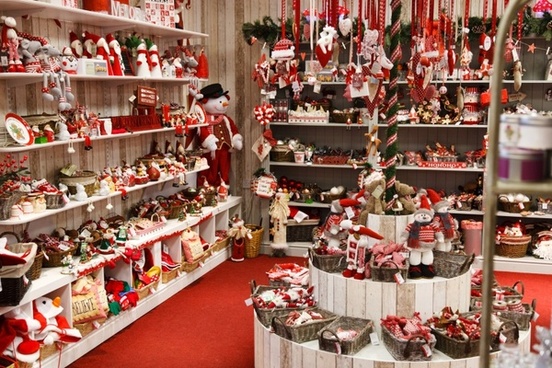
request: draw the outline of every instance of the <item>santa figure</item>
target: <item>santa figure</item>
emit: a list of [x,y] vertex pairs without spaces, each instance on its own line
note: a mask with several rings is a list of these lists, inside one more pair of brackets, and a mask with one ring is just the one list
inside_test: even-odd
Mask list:
[[347,278],[353,277],[354,279],[361,280],[365,279],[366,271],[366,251],[369,245],[368,236],[379,240],[383,239],[383,236],[368,228],[366,226],[355,224],[350,220],[345,220],[341,222],[341,228],[348,230],[347,247],[347,267],[342,273],[343,276]]
[[228,91],[224,91],[220,84],[216,83],[202,88],[199,93],[195,96],[199,101],[205,112],[205,122],[208,126],[200,128],[199,135],[200,144],[203,149],[207,151],[204,155],[210,168],[203,172],[208,183],[215,186],[219,186],[221,182],[230,183],[229,177],[231,162],[231,154],[233,150],[241,150],[243,146],[243,138],[232,119],[226,115],[229,103]]
[[287,228],[288,218],[290,215],[290,209],[288,204],[289,200],[289,193],[277,192],[271,204],[269,209],[270,221],[272,224],[271,232],[273,236],[273,239],[270,245],[273,250],[272,256],[279,257],[285,256],[285,251],[288,247],[287,240]]
[[443,234],[442,241],[437,241],[435,249],[441,251],[450,252],[452,249],[452,241],[455,237],[458,226],[458,221],[449,213],[450,203],[446,200],[441,198],[441,197],[437,192],[432,189],[427,189],[429,198],[432,203],[433,209],[435,212],[432,222],[435,227],[439,229],[439,232]]
[[109,49],[109,53],[110,57],[109,57],[112,67],[113,75],[120,76],[124,75],[125,68],[122,56],[120,44],[114,36],[111,33],[106,36],[106,41],[108,45]]
[[413,279],[417,279],[422,277],[427,278],[433,278],[435,274],[433,266],[433,249],[435,248],[437,241],[443,241],[443,235],[437,226],[432,222],[434,213],[430,207],[429,202],[426,196],[422,196],[420,208],[414,214],[414,221],[408,225],[401,235],[400,244],[404,243],[410,251],[409,261],[410,265],[409,272],[409,278]]
[[73,55],[77,58],[81,58],[83,55],[83,46],[82,42],[74,31],[70,31],[70,45]]

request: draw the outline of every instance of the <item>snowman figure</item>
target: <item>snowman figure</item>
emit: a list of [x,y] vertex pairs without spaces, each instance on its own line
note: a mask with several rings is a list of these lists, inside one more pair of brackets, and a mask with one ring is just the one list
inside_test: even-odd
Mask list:
[[34,335],[35,339],[45,345],[51,345],[56,342],[74,343],[80,340],[82,336],[79,330],[75,328],[72,328],[65,317],[61,315],[64,309],[61,305],[61,300],[59,296],[53,299],[46,297],[40,297],[35,299],[33,305],[33,318],[40,322],[41,328]]
[[435,213],[432,223],[436,226],[443,235],[442,240],[437,242],[435,249],[440,251],[449,252],[452,250],[452,241],[455,237],[458,226],[458,221],[449,213],[450,203],[446,200],[442,199],[440,195],[435,191],[431,189],[427,189],[428,195],[433,205],[433,209]]
[[433,266],[433,250],[438,242],[444,241],[443,235],[432,221],[435,212],[430,208],[429,202],[426,196],[422,196],[420,208],[414,214],[414,221],[408,225],[401,235],[400,244],[405,243],[406,247],[410,250],[409,261],[410,265],[409,270],[408,277],[412,279],[427,278],[433,278],[435,274]]
[[77,74],[78,62],[78,60],[74,54],[71,48],[66,46],[62,49],[61,62],[61,70],[68,74]]
[[141,42],[137,47],[136,71],[136,76],[148,78],[151,77],[151,72],[150,68],[151,68],[150,60],[149,56],[145,42]]
[[162,73],[161,64],[160,58],[157,45],[153,44],[149,49],[149,53],[151,65],[151,77],[154,78],[161,78],[163,77]]
[[226,115],[230,99],[228,95],[228,91],[224,91],[220,84],[216,83],[203,87],[195,97],[199,101],[205,112],[205,119],[206,127],[201,127],[199,131],[199,136],[200,144],[204,151],[203,157],[206,159],[209,169],[204,171],[207,182],[217,187],[223,182],[227,183],[231,182],[229,177],[231,161],[231,153],[235,150],[241,150],[243,146],[243,137],[238,131],[237,127],[232,119]]

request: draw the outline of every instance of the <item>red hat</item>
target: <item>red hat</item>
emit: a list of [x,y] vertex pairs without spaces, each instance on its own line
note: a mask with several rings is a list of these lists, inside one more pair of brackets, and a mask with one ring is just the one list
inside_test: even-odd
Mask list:
[[271,58],[279,60],[288,60],[293,59],[295,55],[294,50],[295,48],[292,41],[286,38],[279,40],[275,45],[271,54]]
[[443,208],[448,208],[450,205],[448,201],[443,199],[435,190],[431,189],[427,189],[428,195],[430,200],[433,205],[433,209],[434,211],[438,211]]
[[357,199],[351,198],[343,198],[345,199],[336,200],[332,201],[332,205],[335,210],[335,212],[343,212],[344,208],[347,207],[356,206],[360,205],[360,203]]
[[73,42],[78,41],[80,41],[76,33],[72,31],[71,30],[69,34],[70,38],[70,44],[73,44]]
[[365,226],[359,225],[355,225],[352,230],[360,235],[364,235],[380,240],[382,240],[384,237],[378,233]]
[[420,199],[420,208],[415,212],[418,213],[425,213],[429,215],[429,216],[433,216],[435,214],[434,213],[430,206],[427,196],[423,195],[422,195]]
[[110,34],[107,34],[105,39],[106,39],[108,45],[111,45],[112,42],[116,42],[117,41],[115,37],[114,38],[113,34],[109,33]]
[[97,44],[100,39],[100,36],[91,33],[87,31],[84,31],[83,36],[83,42],[90,41],[91,41],[96,44]]

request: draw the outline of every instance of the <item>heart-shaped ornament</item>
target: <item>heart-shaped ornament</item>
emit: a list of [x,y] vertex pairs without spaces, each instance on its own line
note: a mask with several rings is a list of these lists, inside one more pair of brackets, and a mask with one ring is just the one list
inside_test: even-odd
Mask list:
[[316,56],[322,67],[325,67],[331,59],[332,55],[332,54],[331,50],[326,50],[324,53],[324,49],[320,46],[322,45],[317,45],[315,49]]
[[343,18],[345,19],[340,19],[339,22],[338,26],[341,33],[345,38],[350,32],[352,28],[352,22],[350,18]]

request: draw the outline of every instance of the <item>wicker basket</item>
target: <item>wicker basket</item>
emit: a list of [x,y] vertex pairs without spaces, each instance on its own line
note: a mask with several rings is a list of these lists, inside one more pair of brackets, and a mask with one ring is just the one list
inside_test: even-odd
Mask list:
[[184,256],[183,255],[180,270],[187,273],[191,272],[201,266],[210,255],[209,252],[204,252],[203,254],[192,262],[188,262]]
[[27,270],[26,276],[31,280],[35,280],[39,278],[40,278],[42,270],[43,264],[43,260],[44,256],[43,252],[39,251],[37,251],[33,263],[28,271]]
[[[284,307],[274,308],[264,308],[260,307],[257,303],[253,302],[253,306],[256,313],[258,319],[265,327],[270,328],[274,317],[286,317],[290,312],[295,311],[300,311],[306,308],[293,307],[283,308]],[[254,280],[250,281],[251,295],[251,299],[253,300],[262,293],[268,290],[273,290],[278,288],[276,287],[261,285],[257,286]]]
[[270,154],[270,159],[271,161],[280,162],[294,162],[295,160],[294,154],[292,150],[286,145],[276,145],[271,149]]
[[64,193],[62,192],[59,192],[55,193],[43,193],[45,194],[46,206],[47,209],[56,209],[63,208],[66,204],[66,202],[64,198]]
[[[524,285],[522,281],[519,280],[513,284],[512,287],[498,286],[492,287],[495,294],[498,292],[504,294],[503,299],[507,302],[514,300],[519,300],[523,299],[524,293]],[[477,310],[481,309],[482,301],[482,297],[473,296],[473,290],[480,290],[481,288],[472,286],[472,295],[470,301],[470,310]]]
[[513,213],[520,213],[523,211],[529,211],[531,207],[531,201],[523,202],[515,202],[499,201],[499,209],[506,212]]
[[0,294],[0,306],[17,306],[24,296],[30,287],[32,282],[25,276],[14,278],[8,278],[2,277],[0,280],[2,287],[2,291]]
[[258,257],[263,237],[264,231],[263,227],[257,225],[251,224],[246,224],[245,227],[250,230],[251,238],[246,237],[245,242],[245,258],[253,258]]
[[308,249],[309,257],[313,265],[313,266],[323,271],[331,273],[340,273],[346,268],[347,264],[345,254],[337,255],[319,255],[311,248]]
[[174,201],[170,204],[169,211],[169,212],[167,216],[167,219],[178,219],[186,215],[186,203],[179,201]]
[[[408,261],[404,261],[407,263],[402,267],[398,265],[398,264],[391,260],[384,261],[380,266],[376,266],[373,257],[370,261],[371,275],[373,281],[384,282],[397,282],[395,275],[399,272],[405,282],[407,279],[409,266]],[[387,267],[384,265],[391,265]]]
[[520,330],[529,330],[531,326],[530,323],[533,318],[535,312],[536,306],[536,299],[533,299],[532,304],[523,303],[523,311],[521,312],[513,311],[509,310],[497,312],[497,315],[504,318],[515,322]]
[[21,242],[18,234],[11,231],[7,231],[0,234],[0,238],[7,238],[9,234],[14,238],[15,242],[10,242],[6,240],[6,250],[17,254],[26,261],[24,262],[26,263],[14,265],[0,265],[0,278],[18,278],[24,276],[33,266],[34,261],[38,252],[37,244],[33,242]]
[[165,284],[173,280],[178,276],[178,272],[180,271],[180,268],[176,268],[172,270],[167,272],[162,272],[162,283]]
[[76,185],[81,184],[84,186],[86,194],[91,197],[94,194],[97,181],[97,177],[96,173],[92,171],[87,171],[86,170],[79,172],[79,176],[63,176],[63,175],[59,178],[59,182],[64,184],[68,187],[69,193],[73,195],[76,194]]
[[77,329],[81,334],[82,337],[84,337],[100,327],[106,322],[107,318],[99,318],[101,319],[96,319],[96,320],[83,323],[74,324],[73,327]]
[[475,254],[468,255],[461,253],[456,253],[433,250],[434,258],[434,264],[435,275],[444,278],[453,278],[461,275],[468,271],[475,258]]
[[148,296],[156,290],[159,283],[159,279],[139,289],[136,289],[137,295],[138,293],[139,300],[146,298]]
[[19,191],[12,191],[14,192],[4,194],[0,196],[0,220],[8,220],[11,216],[11,209],[13,205],[18,203],[21,199],[24,193]]
[[532,239],[530,235],[525,235],[521,236],[502,236],[498,244],[496,244],[496,255],[511,258],[520,258],[524,257],[527,253],[528,246]]
[[382,326],[382,339],[385,346],[388,351],[393,357],[395,360],[402,361],[427,361],[431,360],[432,356],[425,353],[424,346],[427,345],[432,351],[435,347],[436,341],[435,337],[430,341],[422,335],[413,335],[408,338],[410,339],[400,339],[395,336],[384,326]]
[[312,242],[313,238],[313,230],[317,227],[319,223],[319,219],[309,219],[298,223],[294,220],[288,220],[286,231],[286,238],[287,242]]
[[77,249],[77,245],[73,245],[73,246],[64,251],[56,252],[48,251],[44,249],[42,251],[44,254],[42,265],[47,268],[54,267],[61,267],[63,259],[69,254],[74,255]]
[[316,319],[300,325],[292,326],[285,324],[287,316],[275,317],[272,320],[272,328],[276,334],[282,337],[295,342],[300,343],[317,339],[317,333],[323,328],[336,319],[337,315],[331,312],[315,307],[306,309],[303,311],[311,310],[314,312],[318,313],[323,317],[320,319]]
[[[374,328],[372,320],[343,316],[339,316],[334,321],[318,332],[319,349],[338,354],[349,355],[353,355],[370,343],[370,335]],[[357,332],[357,335],[353,338],[349,340],[340,339],[337,335],[338,330],[353,330]]]
[[230,237],[228,236],[225,237],[219,240],[214,243],[213,244],[210,249],[212,253],[215,253],[227,248],[230,242]]

